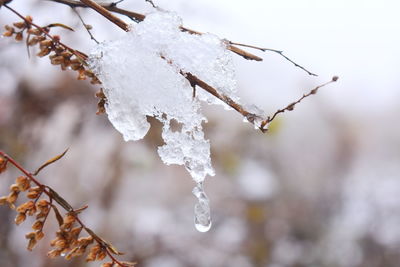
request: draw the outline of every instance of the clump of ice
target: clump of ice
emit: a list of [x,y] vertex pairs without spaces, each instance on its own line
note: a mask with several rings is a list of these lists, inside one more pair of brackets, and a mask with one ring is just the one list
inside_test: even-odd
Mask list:
[[[198,87],[196,91],[196,97],[193,99],[193,89],[188,81],[182,74],[190,72],[215,88],[222,94],[226,95],[237,101],[235,73],[231,57],[222,40],[211,34],[194,35],[180,30],[182,23],[181,19],[173,13],[158,11],[147,16],[144,21],[136,25],[120,39],[105,42],[96,46],[90,57],[89,64],[103,84],[107,101],[106,110],[110,121],[117,130],[122,133],[125,141],[138,140],[144,137],[150,128],[146,116],[153,116],[163,123],[162,136],[166,144],[159,148],[158,152],[162,160],[167,164],[177,164],[184,165],[196,182],[202,182],[206,175],[214,175],[214,171],[211,165],[210,154],[210,142],[205,139],[201,123],[207,120],[200,112],[200,100],[210,103],[223,103]],[[175,120],[183,127],[178,131],[172,131],[171,126],[171,120]]]

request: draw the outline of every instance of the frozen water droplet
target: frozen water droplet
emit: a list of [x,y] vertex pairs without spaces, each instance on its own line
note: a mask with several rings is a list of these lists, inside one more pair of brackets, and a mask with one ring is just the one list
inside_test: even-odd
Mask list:
[[61,253],[60,256],[62,257],[66,256],[66,253]]
[[194,211],[194,220],[196,229],[200,232],[206,232],[210,229],[212,224],[210,210],[209,200],[204,191],[203,186],[203,182],[198,182],[194,188],[192,192],[197,198],[199,202],[195,204]]

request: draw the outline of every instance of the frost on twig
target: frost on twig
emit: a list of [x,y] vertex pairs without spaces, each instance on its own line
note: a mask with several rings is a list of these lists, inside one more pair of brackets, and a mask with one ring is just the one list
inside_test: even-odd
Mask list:
[[[220,99],[199,88],[194,95],[192,85],[182,74],[186,73],[198,77],[217,90],[220,95],[224,95],[237,102],[235,74],[230,52],[226,49],[226,42],[211,34],[194,35],[180,30],[182,23],[180,18],[174,14],[165,12],[156,12],[146,16],[145,20],[138,24],[121,39],[106,42],[99,45],[94,49],[89,61],[92,68],[104,86],[104,93],[107,99],[106,111],[110,120],[116,129],[122,133],[125,141],[142,139],[149,130],[150,125],[147,121],[146,116],[153,116],[163,123],[162,135],[165,144],[157,150],[165,164],[175,164],[184,165],[196,182],[202,182],[206,175],[214,175],[214,171],[211,165],[209,141],[205,139],[201,123],[206,121],[200,110],[200,101],[204,101],[210,104],[221,104],[228,108]],[[180,129],[176,130],[171,128],[171,123],[178,123]]]

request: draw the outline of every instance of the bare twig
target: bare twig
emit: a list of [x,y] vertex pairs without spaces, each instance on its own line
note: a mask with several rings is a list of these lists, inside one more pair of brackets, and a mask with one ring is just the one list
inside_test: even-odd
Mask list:
[[129,25],[122,20],[115,16],[102,6],[91,0],[80,0],[82,3],[89,7],[93,9],[100,14],[125,31],[129,31]]
[[[101,5],[94,3],[99,6],[100,6],[109,11],[117,13],[128,17],[133,20],[137,22],[141,22],[145,19],[145,15],[138,13],[119,8],[115,4],[107,5],[105,4]],[[227,41],[227,49],[248,60],[262,61],[262,58],[259,57],[230,44]],[[49,1],[54,2],[70,6],[71,7],[93,7],[90,5],[86,5],[81,2],[73,0],[46,0]],[[203,33],[181,26],[181,31],[188,32],[192,34],[196,34],[200,35]],[[124,31],[126,26],[121,27],[119,24],[119,25]],[[110,17],[110,13],[106,16]]]
[[79,12],[75,9],[77,8],[72,8],[72,9],[76,14],[80,20],[84,27],[88,33],[92,40],[98,44],[99,44],[99,43],[94,36],[91,31],[92,28],[91,25],[86,24],[83,19]]
[[330,81],[318,86],[311,90],[307,94],[303,94],[299,99],[294,102],[291,103],[285,107],[276,111],[272,116],[268,116],[266,120],[264,120],[261,124],[260,130],[264,132],[267,131],[266,126],[275,119],[278,114],[283,113],[286,111],[292,111],[295,107],[298,104],[304,99],[308,97],[317,93],[319,89],[331,83],[336,82],[339,78],[338,76],[334,76]]
[[299,68],[303,70],[312,76],[318,76],[318,75],[311,72],[302,66],[298,64],[285,55],[284,56],[283,51],[274,49],[257,47],[257,46],[250,45],[239,43],[228,41],[231,45],[241,46],[256,49],[264,52],[268,51],[273,52],[278,54],[293,64],[294,64],[294,66]]
[[157,7],[153,2],[152,0],[144,0],[147,2],[152,5],[153,8],[157,8]]

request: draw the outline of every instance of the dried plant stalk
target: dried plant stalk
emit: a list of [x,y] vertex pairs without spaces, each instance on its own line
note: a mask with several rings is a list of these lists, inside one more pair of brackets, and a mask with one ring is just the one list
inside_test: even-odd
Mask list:
[[[32,232],[27,233],[25,236],[28,241],[27,250],[33,250],[36,245],[45,235],[43,229],[51,211],[54,213],[59,225],[59,228],[56,233],[56,238],[51,241],[52,250],[48,252],[48,257],[52,258],[63,256],[68,260],[74,257],[82,256],[88,251],[85,261],[101,261],[109,257],[109,262],[102,264],[102,266],[114,266],[127,267],[134,266],[135,263],[119,261],[116,257],[122,254],[110,243],[106,241],[85,225],[78,215],[88,207],[86,206],[79,209],[75,209],[53,189],[39,181],[36,176],[25,169],[11,157],[4,152],[0,150],[0,171],[5,171],[8,164],[10,164],[17,168],[23,175],[16,178],[15,183],[10,186],[10,192],[8,196],[0,197],[0,205],[7,205],[18,213],[15,218],[15,224],[19,225],[25,221],[28,216],[36,218],[32,225]],[[63,156],[66,152],[53,158],[42,165],[38,170],[40,170],[55,162]],[[27,201],[15,207],[16,202],[23,197],[24,193]],[[57,205],[65,210],[65,214],[62,215]],[[87,236],[81,236],[82,232],[86,232]]]

